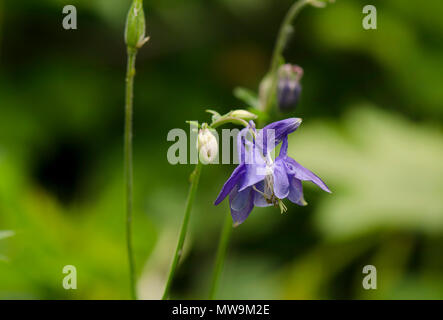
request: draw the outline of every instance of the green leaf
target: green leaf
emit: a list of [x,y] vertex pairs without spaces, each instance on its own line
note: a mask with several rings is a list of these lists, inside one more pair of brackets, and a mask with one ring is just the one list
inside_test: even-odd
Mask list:
[[[443,231],[443,202],[441,198],[443,190],[443,135],[439,130],[426,125],[410,121],[397,114],[392,114],[373,107],[357,108],[352,109],[338,125],[322,121],[313,124],[308,122],[290,137],[288,154],[322,178],[332,191],[331,195],[323,193],[315,217],[315,223],[324,235],[336,239],[346,238],[386,230],[413,231],[435,234]],[[315,186],[311,183],[305,182],[306,187]]]
[[211,113],[213,115],[211,119],[213,123],[214,122],[217,121],[221,116],[217,111],[209,109],[207,109],[206,112]]
[[254,91],[244,88],[240,87],[236,87],[238,88],[235,88],[233,93],[236,98],[242,101],[248,105],[249,106],[258,109],[259,107],[259,100],[256,93]]

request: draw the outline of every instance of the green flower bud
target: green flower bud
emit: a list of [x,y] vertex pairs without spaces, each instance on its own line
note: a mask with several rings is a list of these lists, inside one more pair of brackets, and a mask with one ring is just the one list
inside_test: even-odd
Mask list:
[[145,32],[146,26],[145,17],[143,9],[143,0],[133,0],[132,4],[129,10],[126,23],[125,34],[125,41],[128,48],[132,50],[136,50],[142,47],[149,39],[149,37],[145,38]]
[[255,120],[257,117],[258,116],[248,111],[241,109],[238,110],[235,110],[230,112],[230,116],[236,118],[242,119],[246,121]]

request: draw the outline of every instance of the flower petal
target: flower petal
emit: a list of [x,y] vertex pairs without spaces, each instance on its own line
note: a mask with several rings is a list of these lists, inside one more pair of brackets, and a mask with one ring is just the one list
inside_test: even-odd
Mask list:
[[239,191],[242,191],[247,188],[258,183],[259,182],[264,180],[266,173],[266,166],[263,162],[263,164],[244,164],[245,168],[245,170],[244,177],[240,183],[239,187]]
[[238,188],[234,189],[236,190],[235,194],[231,193],[230,200],[230,206],[232,210],[239,211],[243,210],[249,203],[251,199],[251,190],[249,190],[253,188],[248,188],[242,191],[238,191]]
[[272,123],[264,127],[257,135],[256,143],[263,151],[265,155],[273,149],[286,137],[293,132],[298,128],[302,121],[300,118],[290,118],[283,120]]
[[245,154],[246,142],[247,144],[246,136],[248,129],[249,128],[245,128],[241,130],[237,136],[237,151],[238,161],[240,164],[245,162],[246,155]]
[[275,122],[274,122],[264,127],[261,132],[266,135],[266,131],[270,130],[274,130],[276,143],[277,144],[282,141],[284,137],[295,131],[298,128],[302,121],[302,119],[298,118],[290,118]]
[[[254,189],[250,188],[242,192],[238,192],[238,186],[232,189],[229,199],[230,201],[231,213],[234,223],[238,225],[244,222],[249,215],[252,210],[254,206]],[[245,204],[240,208],[236,207],[237,202]],[[237,199],[239,197],[242,199]]]
[[296,178],[300,180],[307,181],[311,181],[325,191],[331,193],[330,189],[327,186],[319,177],[309,170],[305,168],[293,159],[289,157],[286,157],[285,162],[286,166],[286,170],[289,175],[293,175]]
[[249,126],[241,130],[237,136],[237,152],[238,162],[241,163],[247,162],[250,163],[252,158],[254,154],[254,140],[252,135],[251,130],[255,132],[255,124],[251,121]]
[[279,159],[274,163],[273,170],[273,180],[274,187],[273,185],[274,193],[278,199],[282,199],[286,198],[288,196],[289,192],[289,182],[287,173],[285,167],[284,161],[280,159]]
[[288,199],[292,202],[301,206],[303,206],[307,205],[306,201],[304,199],[302,185],[302,181],[294,177],[291,178]]
[[245,166],[246,165],[242,164],[238,166],[237,166],[235,170],[233,172],[230,177],[225,183],[222,188],[217,198],[214,203],[214,205],[218,205],[220,202],[224,200],[224,199],[238,183],[244,175],[245,171]]
[[279,157],[281,157],[282,158],[287,156],[288,144],[288,137],[286,137],[288,136],[284,137],[282,141],[282,145],[280,149]]

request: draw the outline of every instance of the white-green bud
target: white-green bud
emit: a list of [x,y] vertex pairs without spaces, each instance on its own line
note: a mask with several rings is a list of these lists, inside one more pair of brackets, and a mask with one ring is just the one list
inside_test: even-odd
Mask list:
[[125,41],[128,48],[132,50],[136,50],[142,47],[150,38],[145,38],[145,32],[146,28],[145,15],[143,9],[143,0],[133,0],[132,4],[129,10],[126,23],[125,34]]
[[247,121],[253,120],[257,118],[257,115],[254,114],[246,110],[238,109],[240,110],[235,110],[230,112],[230,114],[232,117],[241,119]]
[[213,162],[216,158],[218,154],[218,143],[216,138],[209,128],[204,128],[199,130],[197,141],[197,147],[199,154],[200,161],[205,164]]

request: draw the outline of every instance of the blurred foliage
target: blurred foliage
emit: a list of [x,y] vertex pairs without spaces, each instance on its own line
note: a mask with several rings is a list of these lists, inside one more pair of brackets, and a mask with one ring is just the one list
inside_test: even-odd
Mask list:
[[[323,178],[333,190],[333,195],[323,194],[305,183],[306,208],[288,204],[289,210],[284,216],[272,208],[256,208],[246,223],[234,230],[219,298],[336,298],[443,298],[442,250],[443,206],[443,93],[441,89],[443,21],[440,16],[443,3],[437,0],[407,3],[399,0],[375,1],[378,12],[378,30],[366,32],[361,26],[363,1],[338,0],[324,9],[307,8],[298,18],[294,39],[286,50],[286,60],[304,67],[303,92],[297,112],[279,117],[295,116],[304,118],[301,128],[291,136],[290,155]],[[78,6],[78,31],[64,31],[61,25],[64,0],[0,0],[0,230],[12,230],[16,235],[0,240],[0,283],[0,298],[107,299],[129,298],[129,288],[124,237],[124,197],[122,160],[125,56],[123,28],[129,0],[74,0],[69,3]],[[149,43],[139,54],[135,87],[135,241],[141,298],[160,298],[180,224],[191,166],[172,166],[167,163],[167,132],[172,128],[188,128],[184,120],[207,120],[204,109],[217,109],[220,113],[246,106],[231,93],[238,86],[255,91],[267,69],[279,24],[292,0],[245,0],[158,0],[145,2]],[[185,253],[173,291],[175,298],[205,298],[221,225],[228,208],[226,203],[218,207],[211,205],[232,166],[204,167]],[[366,291],[361,287],[363,265],[374,264],[378,271],[378,290]],[[63,290],[63,265],[77,266],[78,290]]]
[[326,236],[339,238],[360,235],[378,228],[416,230],[431,234],[442,233],[443,226],[443,202],[439,199],[443,189],[443,135],[440,130],[420,125],[407,121],[400,116],[384,112],[373,107],[353,108],[340,123],[328,123],[323,121],[301,128],[297,135],[293,135],[292,143],[290,151],[302,161],[319,170],[321,176],[327,176],[329,183],[336,194],[321,203],[315,221],[319,228]]

